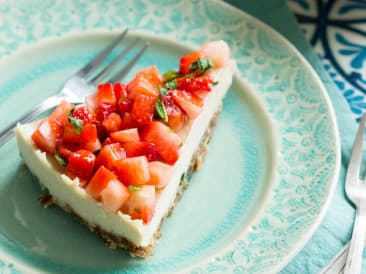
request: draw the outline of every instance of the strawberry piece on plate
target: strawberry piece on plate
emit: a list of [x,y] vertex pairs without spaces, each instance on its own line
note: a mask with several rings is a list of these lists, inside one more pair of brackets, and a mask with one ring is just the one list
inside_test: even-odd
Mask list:
[[60,143],[60,139],[62,136],[63,132],[63,128],[61,124],[57,121],[56,120],[51,118],[52,117],[48,117],[41,121],[38,127],[31,137],[35,145],[41,150],[51,154],[55,154],[57,145]]
[[110,133],[113,132],[120,130],[122,126],[122,119],[119,114],[113,112],[109,114],[108,115],[103,121],[102,124],[106,131]]
[[179,131],[184,125],[186,119],[186,115],[185,114],[182,110],[174,101],[171,96],[167,95],[169,96],[164,96],[162,97],[162,101],[165,107],[168,117],[168,123],[167,121],[168,126],[172,128],[175,132]]
[[130,142],[140,141],[139,133],[137,128],[131,128],[129,129],[128,129],[112,132],[110,135],[113,141],[116,141],[121,143]]
[[134,157],[126,158],[116,162],[117,168],[117,173],[119,180],[123,182],[126,186],[133,185],[143,185],[150,181],[150,175],[148,167],[148,162],[146,156],[140,156]]
[[150,177],[149,185],[155,185],[156,188],[162,188],[166,186],[169,182],[173,173],[173,167],[162,162],[158,161],[153,161],[148,163],[149,167]]
[[143,141],[150,142],[156,145],[157,149],[158,149],[159,153],[164,161],[169,164],[174,164],[178,160],[179,156],[179,150],[182,142],[179,136],[175,133],[166,125],[161,122],[157,121],[153,121],[145,126],[142,130],[140,136]]
[[95,173],[89,182],[86,188],[86,192],[94,198],[94,199],[99,200],[101,192],[105,189],[110,181],[118,179],[117,178],[117,177],[114,173],[104,166],[100,166]]
[[141,93],[140,93],[135,96],[135,97],[131,113],[133,119],[140,125],[144,125],[152,121],[155,111],[155,105],[157,97],[155,96],[146,95]]
[[201,59],[201,52],[199,51],[195,51],[181,57],[180,60],[179,69],[180,73],[185,74],[189,74],[191,71],[191,67],[192,63],[196,62],[200,57]]
[[66,175],[70,177],[71,179],[75,179],[77,177],[79,178],[80,184],[83,187],[91,177],[92,177],[96,158],[94,154],[91,152],[87,150],[82,149],[74,152],[68,157],[68,162],[66,168]]
[[149,223],[152,218],[154,214],[155,208],[155,187],[151,185],[146,185],[142,186],[133,186],[129,187],[130,191],[130,196],[123,206],[122,209],[123,212],[130,215],[132,219],[141,219],[145,223]]
[[182,108],[190,119],[194,119],[198,117],[202,110],[203,103],[202,99],[198,97],[191,93],[181,90],[171,90],[170,93],[173,99],[177,105]]
[[127,157],[146,156],[147,160],[150,161],[154,161],[161,160],[161,157],[157,148],[155,144],[149,142],[139,141],[131,141],[123,144],[123,146],[126,152]]
[[112,144],[107,144],[103,146],[98,155],[96,159],[96,167],[102,166],[103,165],[109,169],[109,170],[113,170],[116,169],[116,165],[119,160],[126,158],[126,153],[123,147],[118,143],[110,143]]
[[124,185],[117,179],[113,179],[115,180],[110,180],[105,188],[101,191],[100,195],[101,201],[104,207],[110,212],[114,213],[118,211],[123,205],[127,200],[130,194],[128,188]]

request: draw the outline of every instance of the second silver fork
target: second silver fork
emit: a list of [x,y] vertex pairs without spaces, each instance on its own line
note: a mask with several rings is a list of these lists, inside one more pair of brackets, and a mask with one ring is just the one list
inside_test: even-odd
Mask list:
[[13,122],[0,132],[0,146],[6,143],[14,134],[14,128],[19,123],[25,123],[33,120],[46,111],[54,107],[63,99],[65,99],[71,103],[78,103],[83,102],[85,97],[95,91],[96,85],[102,81],[114,83],[122,79],[132,68],[142,55],[149,45],[147,41],[136,54],[131,58],[129,62],[111,76],[113,69],[118,65],[122,58],[126,56],[129,51],[136,46],[139,41],[138,37],[125,48],[107,65],[104,68],[100,65],[113,50],[125,37],[128,31],[127,28],[87,64],[66,81],[64,85],[59,92],[43,101]]

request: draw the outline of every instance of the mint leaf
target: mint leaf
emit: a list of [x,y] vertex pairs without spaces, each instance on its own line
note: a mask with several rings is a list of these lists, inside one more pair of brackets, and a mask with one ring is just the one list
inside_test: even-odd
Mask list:
[[165,88],[169,90],[173,90],[177,88],[178,84],[175,80],[171,80],[173,81],[166,82],[164,85]]
[[62,166],[66,166],[66,164],[67,164],[65,159],[63,158],[56,152],[56,154],[54,156],[58,164]]
[[199,74],[203,74],[205,72],[209,69],[213,67],[213,66],[212,62],[210,58],[204,57],[206,58],[200,58],[195,62],[192,63],[190,67],[190,71],[192,72],[198,70],[199,72]]
[[68,119],[71,124],[72,124],[77,134],[80,135],[83,129],[83,120],[72,117],[72,115],[75,109],[71,109],[68,115]]
[[180,72],[172,70],[171,70],[167,71],[167,72],[163,74],[163,81],[164,83],[169,82],[173,80],[182,76],[182,74]]
[[155,110],[158,115],[164,122],[168,122],[168,117],[167,112],[165,106],[160,97],[159,97],[156,102],[155,105]]
[[128,189],[131,191],[140,191],[142,188],[142,186],[138,185],[132,185],[128,186]]
[[161,96],[167,96],[168,94],[168,93],[167,89],[159,85],[158,84],[158,89],[160,93]]

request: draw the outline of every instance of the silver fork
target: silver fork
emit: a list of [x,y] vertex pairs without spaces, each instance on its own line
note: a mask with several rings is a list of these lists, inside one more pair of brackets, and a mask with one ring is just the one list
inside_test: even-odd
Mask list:
[[345,266],[344,273],[349,273],[356,274],[361,272],[362,258],[362,254],[364,246],[366,226],[366,183],[365,185],[366,178],[362,180],[360,178],[360,168],[362,160],[364,138],[364,134],[366,122],[366,114],[364,114],[361,120],[357,133],[350,160],[346,177],[345,186],[346,193],[351,202],[356,206],[356,212],[352,237],[350,242],[349,249]]
[[129,62],[111,76],[109,76],[120,61],[138,42],[141,39],[137,38],[125,48],[107,65],[103,68],[101,68],[101,63],[124,38],[129,30],[126,29],[89,62],[65,82],[62,88],[59,92],[43,101],[23,115],[0,132],[0,146],[6,143],[14,134],[14,128],[19,123],[25,123],[31,121],[46,111],[54,107],[63,99],[65,99],[71,103],[82,103],[86,96],[94,92],[97,84],[104,80],[107,82],[115,82],[123,78],[132,68],[142,55],[149,45],[147,41]]

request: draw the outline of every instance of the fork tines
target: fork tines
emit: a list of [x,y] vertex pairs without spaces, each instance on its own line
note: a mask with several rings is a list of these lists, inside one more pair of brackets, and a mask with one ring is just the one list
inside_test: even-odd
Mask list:
[[133,41],[120,52],[111,62],[98,72],[95,71],[101,64],[107,58],[126,36],[128,32],[128,29],[125,29],[122,33],[117,36],[112,42],[99,53],[87,64],[76,73],[83,78],[92,77],[88,82],[93,85],[96,85],[102,81],[111,82],[116,82],[122,79],[127,74],[142,55],[149,45],[149,42],[145,42],[138,52],[132,57],[130,61],[117,71],[111,76],[109,76],[117,66],[124,57],[137,46],[141,39],[137,38]]

